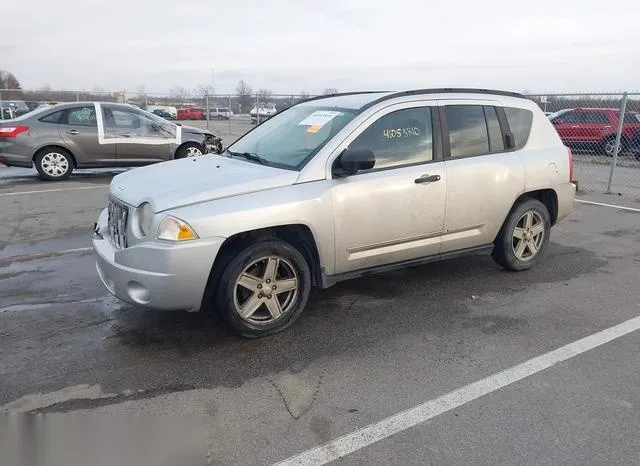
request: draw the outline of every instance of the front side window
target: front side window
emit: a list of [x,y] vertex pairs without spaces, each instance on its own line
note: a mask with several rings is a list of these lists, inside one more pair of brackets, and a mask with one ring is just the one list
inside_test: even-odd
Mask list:
[[349,145],[349,149],[369,149],[374,153],[375,159],[374,171],[376,169],[407,165],[429,161],[433,159],[433,143],[431,109],[426,106],[395,111],[381,117],[365,130]]
[[623,121],[623,123],[636,124],[640,124],[640,114],[634,113],[625,113]]
[[157,139],[173,139],[176,135],[176,127],[165,120],[151,113],[141,111],[134,109],[119,108],[107,106],[103,108],[103,114],[105,125],[105,138],[131,137]]
[[314,155],[339,131],[356,116],[356,110],[344,108],[305,105],[290,108],[272,117],[237,141],[228,148],[228,154],[233,155],[249,154],[259,156],[264,163],[275,167],[298,170],[309,159]]
[[483,107],[478,105],[453,105],[446,107],[446,113],[449,132],[450,152],[452,157],[462,157],[489,153],[490,149],[488,132]]
[[97,126],[95,108],[93,105],[87,106],[79,107],[68,110],[67,117],[67,125],[84,126]]

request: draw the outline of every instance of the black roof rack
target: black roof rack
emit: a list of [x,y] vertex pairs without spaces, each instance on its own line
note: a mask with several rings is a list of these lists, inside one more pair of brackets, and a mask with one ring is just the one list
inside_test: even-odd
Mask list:
[[400,97],[416,95],[433,94],[446,93],[451,94],[453,93],[497,95],[527,99],[527,97],[521,94],[513,92],[496,90],[469,88],[432,88],[428,89],[419,89],[395,92],[372,101],[367,104],[360,109],[362,111],[378,103],[386,100]]
[[353,95],[368,94],[385,93],[385,95],[368,103],[361,108],[360,111],[364,110],[378,103],[389,99],[407,96],[416,95],[447,93],[463,93],[495,95],[519,98],[527,99],[527,97],[519,93],[497,90],[473,88],[428,88],[426,89],[419,89],[395,92],[391,91],[364,91],[348,92],[324,95],[317,96],[309,98],[297,103],[298,104],[327,98]]
[[354,91],[352,92],[337,93],[331,94],[321,95],[313,97],[310,97],[297,103],[296,105],[300,103],[334,97],[348,96],[352,95],[371,94],[388,92],[390,91]]

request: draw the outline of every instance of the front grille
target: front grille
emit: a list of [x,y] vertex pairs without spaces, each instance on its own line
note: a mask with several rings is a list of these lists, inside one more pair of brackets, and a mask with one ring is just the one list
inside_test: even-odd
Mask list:
[[121,249],[127,247],[126,237],[127,225],[129,210],[127,206],[116,201],[110,197],[108,209],[108,231],[110,240],[116,247]]

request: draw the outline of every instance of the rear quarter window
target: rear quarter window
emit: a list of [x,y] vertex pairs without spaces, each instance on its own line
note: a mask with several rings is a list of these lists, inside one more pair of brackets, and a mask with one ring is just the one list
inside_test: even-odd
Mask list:
[[42,122],[56,124],[60,122],[61,114],[62,116],[63,111],[59,111],[52,113],[43,117],[38,120]]
[[504,110],[510,130],[514,137],[515,149],[521,149],[527,142],[531,129],[533,117],[533,112],[529,110],[525,109],[509,107],[504,107]]

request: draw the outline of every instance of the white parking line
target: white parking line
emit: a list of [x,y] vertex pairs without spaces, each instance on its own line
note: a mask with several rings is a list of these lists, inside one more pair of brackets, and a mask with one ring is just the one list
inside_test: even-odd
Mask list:
[[58,192],[67,191],[82,190],[97,189],[101,189],[108,188],[110,185],[101,185],[97,186],[78,187],[41,190],[26,191],[6,193],[0,193],[0,197],[7,196],[14,196],[26,194],[43,193]]
[[415,426],[435,417],[553,366],[609,342],[640,329],[640,315],[622,323],[591,335],[539,356],[444,395],[340,437],[330,442],[307,451],[278,463],[280,465],[321,465],[338,459],[372,444]]
[[576,202],[587,204],[602,206],[615,208],[617,209],[631,211],[636,212],[640,212],[640,209],[616,205],[602,203],[590,201],[583,200],[579,199],[575,199]]

